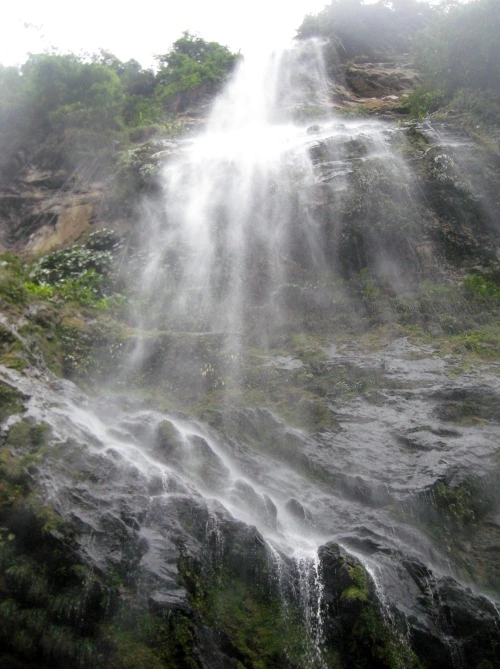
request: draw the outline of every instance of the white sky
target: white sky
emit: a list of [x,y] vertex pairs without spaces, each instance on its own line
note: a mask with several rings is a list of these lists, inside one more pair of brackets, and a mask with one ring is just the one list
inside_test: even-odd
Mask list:
[[319,12],[329,0],[215,0],[88,0],[77,2],[57,0],[7,0],[2,9],[0,24],[0,63],[8,65],[24,63],[29,52],[36,53],[55,48],[60,52],[93,53],[102,48],[110,51],[123,61],[134,58],[146,67],[153,64],[153,55],[166,53],[173,42],[187,30],[207,40],[220,42],[234,51],[241,50],[245,54],[272,38],[274,44],[281,39],[291,39],[306,14]]

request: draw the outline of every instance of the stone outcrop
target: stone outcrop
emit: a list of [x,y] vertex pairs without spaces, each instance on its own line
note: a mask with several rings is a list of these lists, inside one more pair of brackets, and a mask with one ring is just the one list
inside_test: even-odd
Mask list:
[[0,186],[0,245],[6,251],[31,255],[42,254],[75,243],[94,223],[103,195],[104,189],[102,184],[87,184],[80,186],[65,172],[42,171],[34,167],[28,167],[7,185]]

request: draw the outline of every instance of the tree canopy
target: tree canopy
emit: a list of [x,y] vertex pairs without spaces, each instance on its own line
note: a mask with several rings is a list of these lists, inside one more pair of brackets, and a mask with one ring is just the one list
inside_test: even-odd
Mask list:
[[0,66],[0,161],[5,163],[8,156],[24,145],[47,141],[48,137],[61,136],[60,144],[68,143],[68,137],[77,134],[79,147],[86,144],[92,134],[92,146],[117,140],[112,133],[122,133],[138,128],[168,123],[174,113],[200,101],[202,97],[214,95],[233,68],[239,56],[216,42],[210,42],[185,32],[165,54],[157,56],[159,67],[157,72],[143,68],[135,59],[123,63],[112,53],[104,51],[85,59],[72,54],[43,53],[31,55],[20,68]]
[[343,62],[356,58],[367,58],[371,59],[384,58],[389,53],[396,51],[408,51],[411,47],[416,33],[428,24],[434,12],[427,4],[414,0],[394,0],[388,3],[383,0],[373,4],[365,4],[360,0],[333,0],[318,15],[307,15],[298,30],[298,37],[303,39],[315,36],[328,39],[336,44],[339,59]]
[[415,50],[417,63],[429,84],[433,84],[448,93],[452,93],[462,87],[482,89],[500,88],[500,3],[496,0],[477,0],[464,5],[458,4],[448,7],[446,11],[438,11],[433,22],[420,35]]
[[167,103],[175,101],[176,108],[182,108],[196,100],[203,94],[216,92],[228,75],[234,68],[240,56],[230,52],[228,48],[216,42],[208,42],[188,32],[184,32],[182,37],[175,42],[168,53],[157,56],[160,67],[157,77],[158,85],[156,93],[162,101]]

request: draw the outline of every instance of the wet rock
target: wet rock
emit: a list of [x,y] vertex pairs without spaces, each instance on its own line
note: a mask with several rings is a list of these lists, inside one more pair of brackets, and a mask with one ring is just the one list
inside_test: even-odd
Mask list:
[[480,662],[491,662],[494,667],[500,660],[500,631],[498,626],[499,618],[498,613],[493,604],[484,597],[478,596],[449,577],[437,577],[418,561],[406,559],[402,563],[420,591],[419,604],[420,610],[407,616],[412,644],[422,661],[434,667],[458,666],[473,667],[478,666]]
[[215,453],[205,439],[196,435],[191,435],[187,440],[188,448],[182,457],[184,463],[189,465],[192,471],[199,477],[203,484],[209,487],[224,488],[227,484],[230,477],[229,469],[225,465],[221,458]]
[[184,441],[181,434],[171,421],[163,420],[158,426],[155,439],[155,452],[162,456],[167,460],[181,451],[184,445]]
[[298,520],[303,523],[310,522],[311,518],[311,514],[306,509],[297,499],[291,498],[286,502],[285,507],[288,512]]
[[349,64],[345,69],[345,84],[356,95],[365,98],[375,97],[380,98],[395,95],[394,101],[397,101],[402,92],[406,92],[412,89],[417,83],[419,79],[417,73],[408,64],[403,62],[365,63]]
[[259,519],[268,527],[275,529],[277,526],[278,513],[275,505],[271,498],[266,494],[260,494],[250,485],[239,478],[235,484],[231,494],[236,503],[247,505],[252,515]]
[[391,666],[390,659],[395,651],[399,658],[404,658],[402,666],[416,669],[420,666],[417,658],[405,641],[396,634],[388,625],[377,598],[373,582],[363,566],[357,559],[349,555],[335,543],[329,543],[319,549],[318,554],[321,562],[324,590],[323,598],[327,613],[325,617],[325,637],[329,643],[338,647],[346,666],[364,666],[382,669],[382,667]]
[[307,134],[315,134],[321,131],[321,127],[318,125],[313,125],[307,128]]
[[433,394],[438,403],[435,412],[442,420],[453,422],[459,422],[483,419],[498,422],[500,419],[499,409],[500,405],[500,397],[488,387],[475,387],[471,388],[459,388],[443,389]]

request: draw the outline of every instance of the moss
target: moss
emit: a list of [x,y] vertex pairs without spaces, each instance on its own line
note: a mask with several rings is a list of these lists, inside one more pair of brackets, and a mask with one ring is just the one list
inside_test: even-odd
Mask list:
[[22,486],[17,483],[8,480],[4,480],[0,472],[0,514],[15,505],[24,498],[25,492]]
[[20,413],[23,407],[23,397],[19,392],[9,385],[1,381],[0,382],[0,423],[3,423],[9,416]]
[[498,415],[498,405],[499,399],[497,393],[490,389],[480,387],[475,389],[461,388],[453,388],[447,391],[436,392],[436,397],[438,401],[435,412],[441,420],[463,424],[468,424],[489,421],[497,422],[499,418]]
[[348,574],[352,584],[343,590],[340,597],[341,602],[347,603],[350,602],[364,602],[368,601],[370,593],[369,590],[369,585],[366,573],[364,569],[361,565],[347,565]]
[[455,484],[446,480],[438,481],[432,488],[429,494],[431,504],[438,512],[444,516],[444,520],[460,527],[465,527],[479,522],[492,507],[492,502],[487,485],[476,476],[470,476]]
[[[45,453],[45,448],[51,436],[51,429],[45,424],[35,424],[31,421],[25,420],[19,420],[9,430],[6,436],[4,445],[0,449],[0,523],[2,513],[27,507],[35,501],[30,499],[30,477],[28,473],[29,467],[38,461]],[[41,514],[39,521],[43,524]]]
[[180,571],[188,587],[193,605],[201,614],[206,624],[223,637],[223,642],[231,656],[238,659],[244,666],[256,669],[301,667],[310,649],[308,636],[302,615],[296,602],[289,605],[285,616],[283,601],[268,579],[265,570],[259,570],[256,578],[241,570],[241,566],[222,565],[206,570],[187,558],[180,561]]
[[365,592],[355,586],[351,586],[343,591],[341,597],[341,601],[346,602],[363,601],[367,601],[367,596]]
[[0,356],[0,364],[3,364],[4,366],[17,371],[23,371],[28,365],[27,361],[23,358],[21,354],[16,354],[12,353]]
[[0,325],[0,363],[7,367],[21,371],[26,367],[26,352],[20,338],[10,329],[6,326]]
[[[338,424],[333,413],[330,409],[328,405],[324,400],[315,398],[311,399],[302,398],[295,407],[293,414],[298,425],[307,429],[315,431],[321,431],[333,428]],[[295,421],[291,422],[293,426]]]
[[16,305],[24,304],[27,299],[27,294],[22,281],[20,278],[8,270],[0,266],[0,298],[9,304]]
[[6,439],[6,445],[15,448],[24,447],[28,448],[32,447],[36,450],[48,443],[51,436],[51,429],[46,423],[36,424],[31,420],[22,419],[13,425],[8,432]]
[[106,666],[116,669],[134,669],[143,667],[159,669],[163,667],[184,667],[188,669],[199,669],[200,665],[196,659],[194,648],[195,638],[194,625],[190,616],[182,611],[157,612],[140,605],[136,601],[132,603],[124,599],[112,622],[105,626],[105,637],[110,648]]
[[152,649],[145,644],[131,639],[129,632],[120,632],[108,637],[114,646],[112,655],[107,662],[108,669],[164,669],[165,665],[161,662]]
[[101,380],[113,374],[117,374],[123,361],[126,344],[128,340],[128,331],[122,324],[107,316],[97,317],[95,313],[90,314],[86,317],[78,312],[68,311],[56,329],[56,333],[59,340],[62,359],[62,369],[64,376],[85,382],[91,378]]
[[87,669],[101,666],[97,640],[100,621],[107,610],[108,593],[84,566],[75,561],[72,544],[67,538],[57,539],[51,530],[46,527],[48,517],[54,515],[47,507],[41,507],[37,515],[20,499],[16,513],[5,515],[2,519],[7,526],[0,529],[0,581],[2,588],[0,642],[5,650],[19,661],[38,666],[69,666]]
[[406,640],[399,636],[382,617],[376,606],[364,603],[352,628],[349,640],[349,646],[351,666],[361,669],[424,669],[420,661],[407,644]]
[[395,625],[387,620],[378,600],[373,583],[362,564],[332,543],[320,549],[327,606],[325,621],[326,643],[337,648],[342,659],[342,666],[360,669],[422,669],[417,658],[408,646],[408,640],[399,635]]

